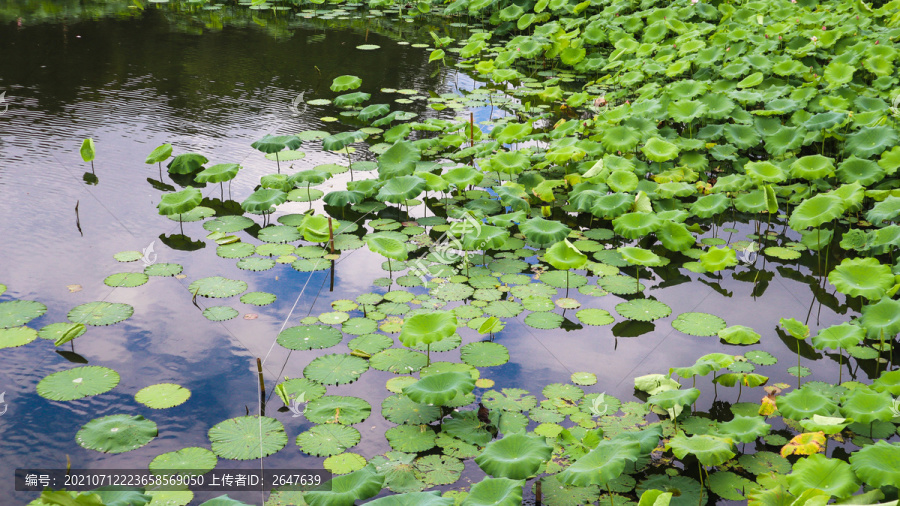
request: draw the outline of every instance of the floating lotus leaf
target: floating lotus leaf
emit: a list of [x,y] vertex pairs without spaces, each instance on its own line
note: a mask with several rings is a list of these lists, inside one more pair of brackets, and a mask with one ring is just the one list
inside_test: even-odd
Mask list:
[[894,285],[894,277],[890,266],[881,264],[876,258],[846,258],[828,275],[828,279],[836,288],[840,292],[850,296],[863,296],[870,300],[874,300],[882,298],[888,289]]
[[[73,340],[84,334],[86,330],[86,325],[79,323],[54,323],[45,326],[38,331],[37,335],[43,339],[49,339],[55,341],[55,347]],[[13,328],[13,330],[32,330],[25,327]],[[21,344],[27,344],[26,341]]]
[[156,424],[139,415],[134,416],[123,414],[115,414],[94,419],[83,426],[76,434],[76,440],[82,447],[100,452],[117,454],[127,452],[144,446],[157,436],[158,432]]
[[452,506],[455,504],[453,497],[442,497],[439,491],[430,491],[428,492],[408,492],[395,495],[391,495],[374,500],[366,504],[377,506]]
[[204,448],[198,447],[187,447],[176,451],[164,453],[154,458],[148,465],[149,469],[153,474],[160,475],[173,475],[164,471],[177,470],[187,475],[201,475],[214,469],[218,460],[214,452]]
[[226,306],[211,306],[204,309],[202,315],[211,321],[226,321],[234,318],[238,316],[239,312],[233,308]]
[[727,438],[709,435],[700,435],[686,436],[683,434],[676,434],[666,445],[666,450],[671,450],[676,457],[682,459],[689,454],[694,455],[703,466],[718,466],[729,460],[736,455],[732,450],[734,445],[731,439]]
[[644,290],[644,285],[637,283],[635,278],[623,275],[615,275],[611,276],[605,276],[598,279],[597,282],[598,286],[611,293],[618,295],[625,295],[637,293]]
[[720,330],[717,335],[724,341],[729,344],[742,345],[754,344],[760,341],[761,335],[753,330],[752,328],[741,325],[736,325]]
[[424,354],[404,349],[392,348],[380,352],[372,356],[369,360],[370,365],[375,369],[392,372],[396,374],[403,374],[415,372],[427,365],[427,359]]
[[320,424],[329,423],[338,423],[346,425],[352,425],[367,419],[371,411],[371,405],[364,400],[356,397],[334,396],[325,396],[308,402],[303,413],[309,421]]
[[872,487],[892,486],[900,482],[900,443],[889,443],[883,440],[879,440],[873,444],[867,445],[850,455],[850,461],[851,469],[867,484]]
[[203,228],[210,232],[215,232],[230,233],[239,231],[245,229],[254,225],[254,221],[244,216],[238,216],[230,215],[228,216],[222,216],[204,222]]
[[337,424],[325,424],[314,426],[307,431],[299,434],[296,439],[296,443],[304,453],[319,457],[326,457],[339,454],[359,443],[360,439],[360,432],[354,428]]
[[205,183],[209,182],[214,183],[220,183],[232,180],[237,174],[241,167],[239,164],[228,163],[226,164],[217,164],[205,169],[194,176],[194,181],[201,183]]
[[187,153],[176,156],[167,166],[168,172],[172,174],[191,174],[202,169],[203,164],[207,163],[209,160],[205,157],[201,155],[193,153]]
[[376,471],[374,467],[370,464],[358,470],[345,475],[336,477],[317,488],[303,493],[303,500],[310,506],[352,506],[359,500],[365,500],[378,494],[383,486],[385,477]]
[[202,200],[202,194],[198,188],[189,187],[178,192],[164,194],[157,206],[160,215],[173,216],[173,215],[187,213],[199,205]]
[[14,300],[0,303],[0,328],[6,328],[23,326],[30,321],[42,315],[47,311],[47,307],[42,303],[34,301],[28,301]]
[[628,239],[638,239],[650,233],[654,232],[660,228],[662,221],[653,213],[632,212],[621,216],[613,220],[614,229],[616,233]]
[[589,308],[587,309],[583,309],[577,312],[576,315],[579,320],[586,325],[597,326],[607,325],[615,321],[608,311],[600,309]]
[[297,241],[301,239],[301,235],[297,227],[293,227],[284,225],[272,225],[261,229],[258,234],[258,239],[264,242],[271,243],[278,243],[282,244]]
[[385,437],[393,449],[404,452],[415,453],[427,451],[434,447],[436,435],[434,431],[430,426],[424,425],[401,425],[388,429],[385,433]]
[[559,480],[565,484],[583,487],[591,485],[598,485],[605,487],[611,481],[620,476],[629,462],[634,463],[641,455],[641,445],[636,441],[621,441],[613,439],[600,441],[590,452],[579,458],[559,475]]
[[360,87],[363,81],[358,77],[351,75],[342,75],[334,79],[330,87],[331,91],[338,92],[345,91],[351,89],[356,89]]
[[568,227],[557,221],[547,220],[541,217],[538,217],[527,220],[519,225],[519,229],[529,242],[538,246],[545,246],[557,243],[561,241],[567,237],[571,231]]
[[837,196],[825,194],[819,194],[804,201],[794,209],[790,217],[789,222],[790,227],[795,230],[800,230],[811,227],[815,228],[825,223],[829,222],[842,215],[845,209],[843,200]]
[[195,293],[199,296],[214,298],[227,298],[239,294],[247,289],[247,285],[244,281],[230,279],[218,276],[211,276],[213,277],[202,278],[191,283],[188,288],[191,293]]
[[499,343],[487,342],[475,342],[463,346],[461,350],[461,359],[465,363],[475,367],[485,367],[498,366],[504,364],[509,361],[509,353],[506,347]]
[[[417,403],[405,395],[395,395],[386,398],[382,404],[382,414],[387,420],[397,424],[401,424],[406,423],[414,425],[431,423],[442,417],[440,406]],[[417,382],[414,378],[410,378],[413,384]]]
[[354,382],[369,368],[369,364],[365,359],[347,354],[330,354],[315,358],[303,370],[303,376],[324,385],[340,385]]
[[880,300],[876,303],[863,306],[860,321],[863,327],[867,328],[870,338],[891,337],[900,332],[900,301],[890,299],[885,297]]
[[616,305],[616,311],[623,317],[639,321],[651,321],[671,315],[672,311],[670,307],[658,301],[650,299],[636,299]]
[[700,255],[699,260],[704,269],[710,272],[716,272],[737,265],[737,255],[735,250],[726,247],[720,248],[711,248]]
[[191,397],[191,391],[177,384],[169,383],[159,383],[161,384],[152,385],[139,390],[135,396],[136,401],[149,407],[155,409],[164,409],[173,407],[184,403]]
[[812,415],[831,416],[837,411],[837,405],[832,400],[810,387],[806,386],[797,390],[794,390],[785,395],[777,397],[776,402],[779,412],[787,418],[795,420],[800,420],[814,416]]
[[421,151],[408,141],[399,141],[392,146],[378,157],[378,168],[379,178],[387,181],[394,177],[410,175],[414,172],[417,163],[421,158]]
[[323,463],[323,468],[335,474],[346,474],[364,468],[366,464],[365,458],[355,453],[346,452],[337,455],[331,456],[325,459]]
[[98,301],[80,305],[70,310],[67,316],[71,322],[95,326],[103,326],[112,325],[125,320],[132,316],[134,308],[127,304]]
[[36,390],[39,395],[50,400],[61,401],[69,401],[100,394],[110,391],[120,382],[120,375],[115,371],[106,367],[96,366],[84,366],[53,373],[42,379],[37,385]]
[[287,194],[283,191],[275,189],[269,189],[261,188],[250,195],[241,203],[241,207],[244,211],[258,213],[270,212],[274,210],[274,207],[283,203],[287,200]]
[[425,188],[426,184],[424,179],[410,174],[405,176],[391,177],[379,190],[376,199],[384,202],[401,203],[419,196]]
[[226,420],[215,425],[208,432],[212,451],[222,458],[236,460],[247,460],[258,459],[272,454],[282,449],[287,444],[287,438],[282,423],[275,419],[267,417],[260,417],[255,415],[238,417]]
[[544,438],[523,433],[515,433],[507,435],[501,439],[488,443],[482,453],[475,458],[475,462],[488,474],[495,477],[503,477],[513,479],[526,479],[536,474],[541,465],[550,459],[553,449],[545,442]]
[[716,335],[718,332],[726,327],[726,322],[718,316],[705,313],[691,312],[680,314],[672,323],[673,328],[687,334],[697,336],[709,336]]
[[768,434],[772,427],[760,416],[746,416],[736,415],[733,419],[727,422],[719,424],[717,428],[718,433],[735,441],[743,443],[748,443],[753,441]]

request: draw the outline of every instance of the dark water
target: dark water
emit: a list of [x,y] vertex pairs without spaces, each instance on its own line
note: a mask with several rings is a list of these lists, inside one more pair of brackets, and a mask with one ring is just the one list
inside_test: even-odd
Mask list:
[[[336,132],[347,128],[318,119],[338,112],[328,107],[309,107],[296,117],[287,106],[302,91],[306,100],[335,96],[327,89],[333,78],[347,73],[361,77],[372,103],[391,103],[399,95],[380,93],[380,88],[404,88],[445,93],[478,84],[427,62],[429,53],[366,29],[364,24],[325,31],[293,22],[279,24],[272,14],[254,14],[268,26],[245,19],[212,31],[203,25],[204,16],[179,16],[164,8],[148,8],[144,13],[123,9],[108,15],[24,18],[21,26],[6,12],[0,32],[0,92],[4,91],[8,109],[0,118],[0,282],[9,287],[0,300],[37,300],[49,306],[46,314],[28,324],[35,328],[64,320],[71,307],[98,299],[134,305],[135,316],[112,327],[92,327],[74,343],[74,352],[89,363],[113,368],[121,374],[120,386],[108,393],[73,402],[51,402],[36,395],[35,384],[48,374],[75,366],[42,338],[26,346],[0,350],[0,388],[10,409],[0,417],[0,497],[22,504],[35,496],[12,491],[13,468],[61,468],[69,457],[73,467],[144,468],[155,455],[189,446],[208,446],[207,431],[214,423],[257,410],[256,357],[263,359],[268,388],[283,376],[301,377],[303,367],[318,355],[345,351],[343,344],[328,350],[292,353],[274,344],[279,330],[330,309],[329,302],[373,291],[381,259],[363,249],[345,253],[337,267],[334,292],[329,292],[328,272],[300,273],[283,264],[261,273],[238,270],[233,260],[219,258],[200,223],[184,223],[184,232],[201,248],[191,252],[172,248],[165,239],[180,233],[178,224],[156,213],[163,183],[179,189],[168,177],[160,183],[157,166],[144,164],[144,157],[156,146],[169,141],[178,153],[199,151],[215,163],[241,163],[244,168],[229,190],[233,200],[219,203],[219,185],[209,185],[201,191],[221,213],[233,212],[263,176],[276,168],[249,144],[267,133],[285,134],[314,129]],[[514,319],[496,340],[510,349],[510,363],[481,371],[500,388],[520,387],[537,394],[549,382],[568,382],[572,371],[594,371],[600,382],[584,389],[634,401],[632,378],[692,364],[700,355],[716,351],[735,354],[743,352],[716,339],[685,336],[669,325],[679,313],[700,310],[755,329],[764,336],[760,347],[778,356],[779,364],[756,369],[776,381],[797,382],[784,371],[796,363],[796,341],[781,340],[775,331],[780,317],[802,318],[810,309],[813,330],[843,321],[856,312],[840,297],[813,293],[816,258],[806,253],[800,263],[765,264],[768,287],[754,294],[754,274],[745,265],[720,277],[662,268],[656,271],[661,285],[644,292],[672,306],[672,316],[656,321],[652,331],[634,338],[615,336],[609,326],[539,332]],[[75,443],[75,432],[91,419],[115,413],[140,414],[158,423],[159,437],[136,451],[112,456],[82,448]],[[213,275],[245,280],[250,290],[276,293],[276,303],[258,308],[230,300],[200,303],[231,305],[258,318],[210,322],[191,304],[190,281]],[[369,459],[390,449],[382,434],[391,425],[381,417],[379,405],[389,393],[383,385],[393,374],[371,370],[356,384],[328,388],[328,394],[363,396],[373,407],[372,416],[357,426],[364,439],[354,450]],[[159,261],[183,264],[186,279],[154,278],[139,288],[109,288],[102,282],[111,273],[142,270],[143,263],[118,263],[112,256],[119,251],[144,249],[153,243]],[[286,424],[289,446],[265,461],[269,468],[320,468],[322,459],[305,456],[292,441],[313,424],[270,408],[269,413]],[[193,391],[187,404],[157,412],[133,401],[138,389],[160,382],[175,382]],[[807,380],[837,381],[837,358],[806,347],[802,363],[814,371]],[[345,159],[305,142],[306,159],[282,164],[290,172]],[[97,147],[94,185],[77,150],[85,137],[93,137]],[[585,306],[613,310],[622,299],[611,295],[600,298],[580,297]],[[418,99],[402,108],[427,116],[454,117],[450,111],[434,112]],[[865,378],[875,367],[852,363],[843,378]],[[701,405],[708,406],[715,396],[707,378],[701,378]],[[470,460],[459,487],[482,476]],[[306,211],[308,204],[285,203],[278,214]],[[219,467],[258,467],[258,463],[220,461]],[[344,188],[346,173],[319,188]],[[720,387],[717,399],[733,401],[737,393]],[[261,502],[258,494],[229,494],[250,503]],[[473,330],[461,329],[464,343],[481,339]],[[382,46],[377,52],[356,50],[364,42]],[[436,356],[442,360],[458,360],[458,350]],[[744,402],[760,400],[745,393]],[[82,285],[72,293],[66,285]]]

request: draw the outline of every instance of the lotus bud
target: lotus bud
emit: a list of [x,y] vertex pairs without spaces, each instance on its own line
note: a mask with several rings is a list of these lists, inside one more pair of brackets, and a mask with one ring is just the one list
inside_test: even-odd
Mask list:
[[880,42],[876,40],[875,43],[875,45],[878,45],[879,43]]
[[779,40],[782,40],[782,36],[780,34],[778,37]]
[[822,31],[826,31],[827,29],[827,27],[823,25],[822,27]]

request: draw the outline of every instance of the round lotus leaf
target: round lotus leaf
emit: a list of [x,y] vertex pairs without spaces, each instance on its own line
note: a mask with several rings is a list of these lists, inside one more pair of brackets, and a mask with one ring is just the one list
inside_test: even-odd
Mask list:
[[377,322],[371,319],[362,317],[355,317],[348,320],[342,324],[342,332],[347,334],[358,335],[368,334],[374,332],[377,328]]
[[885,296],[876,303],[863,306],[860,322],[868,331],[869,337],[877,339],[896,335],[900,330],[900,301],[893,300]]
[[232,180],[241,168],[240,164],[228,163],[223,164],[217,164],[209,167],[196,174],[194,177],[195,182],[205,183],[209,182],[214,183],[220,183]]
[[410,385],[403,388],[403,393],[413,401],[420,404],[443,405],[458,396],[471,393],[475,386],[475,380],[470,374],[463,372],[448,371],[429,375]]
[[662,222],[656,215],[651,213],[631,212],[618,217],[613,220],[614,229],[616,233],[628,239],[638,239],[659,229]]
[[737,442],[746,443],[755,441],[757,438],[762,437],[769,433],[771,427],[762,417],[756,416],[744,416],[736,415],[732,420],[718,425],[717,431],[719,434],[730,438]]
[[830,176],[834,174],[834,163],[833,159],[820,155],[811,155],[801,157],[792,163],[790,167],[791,176],[795,178],[801,178],[810,181]]
[[219,257],[232,259],[239,258],[248,257],[254,253],[256,249],[252,244],[240,242],[236,242],[236,243],[221,245],[217,247],[216,252]]
[[213,276],[196,280],[189,285],[188,290],[193,294],[204,297],[217,298],[227,298],[239,294],[247,289],[247,285],[244,281],[230,279],[219,276]]
[[303,500],[310,506],[336,506],[340,505],[351,506],[359,500],[367,499],[376,495],[381,491],[385,481],[385,476],[375,470],[374,466],[368,465],[361,469],[342,476],[338,476],[314,490],[303,493]]
[[30,321],[44,314],[48,308],[45,305],[35,301],[30,301],[14,300],[0,303],[0,328],[6,328],[23,326]]
[[877,421],[890,421],[893,417],[896,410],[893,397],[886,392],[878,392],[870,388],[855,388],[843,396],[840,409],[841,415],[853,419],[856,423],[867,424]]
[[529,242],[538,246],[545,246],[554,244],[566,238],[572,230],[557,221],[547,220],[540,217],[535,217],[524,222],[519,225],[519,229]]
[[734,457],[733,447],[733,443],[730,439],[722,437],[707,435],[700,435],[686,436],[681,433],[670,439],[665,448],[672,451],[677,458],[682,459],[689,454],[694,455],[702,465],[709,466],[715,466],[720,465]]
[[363,81],[358,77],[351,75],[342,75],[334,79],[330,87],[331,91],[338,92],[352,89],[356,89],[360,87]]
[[691,205],[690,210],[694,215],[700,218],[710,218],[724,212],[729,206],[731,201],[726,195],[720,194],[713,194],[704,196],[699,198]]
[[783,247],[775,246],[769,246],[764,249],[763,252],[766,256],[772,257],[784,260],[795,260],[801,257],[801,253],[793,249]]
[[47,399],[59,401],[69,401],[100,394],[110,391],[120,382],[120,375],[115,371],[106,367],[96,366],[83,366],[51,374],[41,380],[37,386],[37,393]]
[[349,452],[343,453],[326,458],[322,466],[327,470],[337,475],[350,473],[364,468],[366,464],[365,458],[357,454]]
[[249,460],[258,459],[275,453],[283,448],[287,442],[287,437],[281,422],[272,418],[254,415],[238,417],[226,420],[215,425],[208,432],[208,436],[211,442],[212,451],[221,458],[236,460]]
[[81,447],[102,452],[118,454],[133,450],[145,445],[157,436],[158,432],[156,424],[139,415],[134,416],[123,414],[114,414],[92,420],[83,426],[76,434],[76,440]]
[[259,272],[271,269],[276,265],[277,261],[269,258],[253,257],[249,257],[247,258],[243,258],[238,261],[236,265],[239,269]]
[[789,221],[790,227],[795,230],[802,230],[810,227],[814,228],[831,221],[842,215],[845,209],[843,200],[838,196],[826,194],[819,194],[805,200],[792,211]]
[[710,272],[716,272],[737,265],[737,255],[736,251],[728,247],[710,248],[699,256],[699,260],[704,269]]
[[577,318],[585,325],[600,326],[610,324],[615,321],[608,311],[594,308],[590,308],[586,309],[582,309],[576,313]]
[[203,310],[203,316],[212,321],[226,321],[234,318],[238,316],[239,312],[235,309],[228,306],[211,306]]
[[112,325],[128,319],[133,314],[134,308],[128,304],[105,302],[92,302],[80,305],[70,310],[67,316],[71,322],[95,326],[103,326]]
[[287,243],[300,240],[303,237],[296,227],[284,225],[272,225],[264,228],[259,231],[258,236],[258,240],[268,243]]
[[880,487],[900,483],[900,443],[889,443],[883,440],[879,440],[874,444],[867,445],[851,454],[849,459],[852,471],[867,484],[872,487]]
[[345,425],[335,424],[324,424],[314,426],[307,431],[300,433],[296,439],[296,443],[304,453],[318,457],[327,457],[339,454],[359,443],[361,436],[357,429]]
[[186,213],[197,207],[202,202],[202,194],[198,188],[189,187],[178,192],[164,194],[157,206],[160,215],[172,216]]
[[387,420],[397,424],[409,423],[414,425],[427,424],[435,421],[441,418],[441,409],[437,406],[418,403],[414,401],[405,395],[395,395],[386,398],[382,404],[382,414]]
[[726,323],[721,317],[705,313],[690,312],[680,314],[672,323],[672,327],[686,334],[696,336],[709,336],[716,335],[718,332],[726,327]]
[[543,258],[554,267],[561,270],[578,269],[584,266],[587,261],[587,256],[583,254],[571,243],[566,238],[561,241],[548,248]]
[[535,312],[527,315],[524,320],[525,324],[533,328],[545,330],[557,329],[561,327],[565,319],[562,315],[551,312]]
[[802,420],[806,418],[810,418],[814,415],[831,416],[837,408],[837,404],[829,398],[810,387],[806,386],[779,397],[776,400],[778,410],[784,417],[796,420]]
[[487,342],[475,342],[463,346],[461,350],[461,358],[463,362],[474,367],[483,367],[498,366],[509,362],[509,353],[506,347],[499,343]]
[[328,395],[307,402],[303,413],[310,422],[323,424],[328,423],[337,423],[345,425],[354,425],[366,419],[372,411],[372,407],[369,403],[358,397],[346,397],[338,395]]
[[215,210],[205,206],[200,206],[198,205],[189,211],[179,214],[169,215],[168,218],[173,221],[180,222],[194,222],[203,220],[215,214]]
[[605,276],[598,279],[597,284],[603,289],[611,293],[618,295],[623,295],[634,294],[643,291],[645,287],[632,277],[624,275],[614,275],[612,276]]
[[828,274],[828,281],[833,284],[838,291],[850,296],[863,296],[870,300],[881,299],[894,284],[894,277],[890,266],[881,264],[876,258],[846,258]]
[[456,317],[451,311],[436,311],[428,313],[418,314],[408,318],[404,323],[399,338],[400,342],[406,346],[410,346],[422,343],[429,344],[443,339],[452,335],[456,332],[458,322]]
[[115,254],[114,257],[117,261],[122,262],[131,262],[139,260],[143,257],[142,253],[138,251],[124,251]]
[[341,332],[334,328],[326,325],[314,324],[316,325],[308,325],[290,327],[281,332],[277,339],[278,344],[286,348],[296,350],[322,349],[331,347],[341,342],[342,338]]
[[140,403],[154,409],[161,409],[170,408],[182,404],[188,400],[191,395],[191,391],[179,385],[171,383],[162,383],[142,388],[135,396],[135,400]]
[[233,233],[253,226],[256,223],[251,219],[244,216],[230,215],[214,218],[203,223],[203,228],[210,232]]
[[754,331],[752,328],[741,325],[735,325],[718,331],[717,336],[728,344],[743,345],[754,344],[760,341],[761,335]]
[[331,354],[321,356],[316,358],[304,368],[303,373],[305,377],[324,385],[337,385],[351,383],[357,380],[362,374],[368,370],[369,364],[365,359],[347,354]]
[[275,206],[279,205],[287,201],[288,194],[281,190],[268,188],[260,188],[248,196],[241,204],[241,208],[246,212],[257,213],[272,212]]
[[273,303],[276,299],[276,295],[268,292],[249,292],[241,296],[240,301],[243,303],[258,306],[264,306]]
[[528,435],[524,433],[507,434],[501,439],[492,441],[486,445],[482,453],[475,458],[476,463],[488,474],[495,477],[503,477],[517,480],[529,478],[536,474],[541,465],[550,459],[553,450],[545,441],[543,437]]
[[148,275],[142,272],[136,273],[118,273],[110,275],[104,279],[104,284],[111,287],[136,287],[145,284],[149,279]]
[[170,277],[180,275],[184,268],[181,265],[172,263],[158,263],[145,267],[144,274],[151,276]]
[[34,329],[22,326],[24,327],[17,327],[0,329],[0,348],[8,348],[22,346],[35,340],[38,336],[38,332]]
[[651,321],[671,315],[672,311],[670,307],[658,301],[649,299],[635,299],[630,301],[618,304],[615,309],[620,315],[631,320],[646,321]]
[[611,481],[621,475],[629,462],[634,463],[641,454],[641,444],[636,441],[601,441],[595,448],[577,460],[563,472],[559,474],[559,480],[563,483],[583,487],[591,485],[597,485],[606,486]]
[[799,495],[808,489],[817,489],[838,498],[846,497],[857,491],[860,485],[859,481],[848,463],[838,459],[830,459],[820,454],[816,454],[800,459],[794,464],[792,473],[787,476],[787,481],[791,494]]
[[148,467],[152,474],[170,474],[162,471],[177,470],[189,475],[200,475],[210,471],[215,468],[218,459],[214,453],[207,449],[199,447],[188,447],[175,451],[166,453],[159,455],[152,460]]
[[376,354],[391,347],[394,342],[390,337],[382,334],[366,334],[353,339],[347,343],[348,349],[361,351],[370,355]]
[[425,354],[405,349],[391,348],[375,354],[370,358],[369,363],[372,367],[378,370],[387,371],[397,374],[405,374],[417,371],[426,365],[427,359]]
[[385,431],[385,437],[393,449],[405,452],[416,453],[426,451],[434,447],[436,435],[434,431],[430,426],[424,425],[401,425],[391,428]]
[[535,397],[527,394],[529,393],[525,390],[514,388],[504,388],[500,393],[495,390],[490,390],[484,393],[482,397],[482,401],[488,408],[514,412],[528,411],[536,406],[537,402]]
[[586,372],[576,372],[571,374],[571,381],[577,385],[589,386],[597,383],[597,377],[594,373]]

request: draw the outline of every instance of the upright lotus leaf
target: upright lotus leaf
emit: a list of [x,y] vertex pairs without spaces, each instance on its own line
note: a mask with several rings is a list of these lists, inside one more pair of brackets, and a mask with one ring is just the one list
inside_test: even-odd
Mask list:
[[737,265],[737,256],[736,251],[728,247],[717,248],[713,247],[702,253],[699,257],[700,262],[704,269],[710,272],[716,272]]
[[330,237],[328,219],[324,215],[305,215],[297,229],[303,236],[306,241],[313,242],[323,242],[328,241]]
[[689,406],[699,398],[700,392],[696,387],[684,390],[678,389],[663,391],[650,396],[647,401],[648,403],[661,408],[669,412],[670,416],[674,419],[684,406]]
[[629,210],[633,205],[635,200],[633,195],[625,193],[614,193],[602,196],[596,199],[591,207],[590,212],[595,216],[607,219],[612,219],[620,216]]
[[896,410],[893,397],[886,392],[879,392],[867,387],[861,387],[851,390],[842,397],[840,411],[843,416],[853,418],[857,423],[867,424],[877,421],[888,421],[892,419]]
[[327,193],[323,198],[324,203],[329,206],[343,208],[351,205],[360,203],[364,201],[366,197],[362,192],[356,191],[342,190],[338,190]]
[[657,237],[666,249],[673,251],[686,251],[692,248],[697,241],[684,224],[666,220],[661,222],[659,228],[655,233]]
[[410,175],[415,171],[416,164],[421,158],[421,152],[415,145],[408,141],[403,140],[396,143],[378,157],[377,163],[378,167],[379,179],[386,180],[400,176]]
[[517,506],[522,504],[524,480],[514,480],[500,477],[502,478],[485,478],[471,487],[468,495],[462,501],[461,506]]
[[863,306],[860,321],[863,326],[868,330],[869,337],[882,339],[886,337],[890,338],[900,332],[900,301],[884,297],[876,303]]
[[166,160],[171,156],[172,152],[172,144],[162,144],[156,148],[146,157],[145,162],[146,164],[159,163]]
[[241,204],[241,208],[245,211],[255,213],[263,213],[272,212],[275,206],[282,204],[287,200],[287,194],[283,191],[275,189],[267,189],[261,188],[248,196]]
[[491,133],[491,137],[492,137],[502,144],[510,144],[521,141],[532,132],[532,125],[529,123],[509,123],[501,128],[494,129]]
[[843,214],[845,209],[843,200],[838,196],[827,194],[818,194],[808,199],[807,199],[794,209],[789,220],[789,224],[792,229],[799,231],[810,227],[814,228],[831,221]]
[[463,396],[471,393],[475,386],[475,379],[467,372],[448,371],[429,375],[403,388],[403,393],[416,403],[443,406],[458,396]]
[[199,154],[193,153],[188,153],[175,156],[167,166],[168,172],[174,174],[191,174],[203,169],[203,165],[209,161],[207,158]]
[[342,476],[337,476],[320,486],[303,494],[303,500],[310,506],[353,506],[357,501],[367,499],[376,495],[381,491],[385,479],[384,475],[376,471],[375,467],[370,464],[361,469]]
[[260,177],[260,188],[267,189],[277,189],[285,192],[289,192],[294,188],[294,184],[286,174],[268,174]]
[[839,459],[829,458],[821,454],[815,454],[808,457],[799,459],[793,466],[793,472],[786,477],[790,492],[798,496],[807,490],[817,489],[839,498],[847,497],[859,489],[860,483],[849,464]]
[[450,170],[442,174],[441,177],[449,184],[454,186],[458,189],[473,185],[476,185],[482,181],[483,175],[481,172],[470,167],[462,166]]
[[866,219],[874,224],[879,225],[883,221],[896,221],[897,217],[900,216],[900,197],[896,196],[890,196],[883,201],[876,204],[867,212]]
[[724,212],[730,205],[731,199],[723,194],[711,194],[699,198],[691,205],[690,210],[694,215],[700,218],[710,218]]
[[458,323],[455,314],[451,311],[433,311],[428,313],[417,314],[405,320],[398,338],[403,345],[409,347],[437,342],[456,333]]
[[719,434],[741,443],[748,443],[766,435],[770,432],[771,427],[761,416],[748,416],[736,415],[733,419],[727,422],[719,424],[716,430]]
[[189,187],[178,192],[165,194],[162,196],[161,200],[157,206],[160,215],[172,216],[187,213],[199,205],[202,200],[202,194],[198,188]]
[[357,116],[361,121],[368,122],[374,119],[385,115],[390,112],[390,106],[387,104],[371,104],[361,110]]
[[851,468],[861,480],[871,487],[896,486],[900,481],[900,443],[889,443],[883,440],[879,440],[874,444],[865,445],[862,449],[852,453],[849,458]]
[[623,215],[613,220],[614,231],[618,234],[628,239],[638,239],[659,229],[662,222],[654,213],[631,212]]
[[331,91],[338,92],[359,88],[363,82],[359,77],[350,75],[342,75],[334,79],[330,87]]
[[571,231],[568,227],[557,221],[549,220],[539,217],[535,217],[524,222],[519,225],[519,229],[529,242],[538,246],[546,246],[557,243],[567,237]]
[[587,261],[587,256],[583,254],[571,243],[566,238],[547,249],[544,258],[548,262],[555,268],[561,270],[579,269],[585,265]]
[[814,389],[807,386],[790,392],[786,395],[780,396],[776,398],[776,404],[779,411],[785,417],[794,420],[801,420],[812,417],[813,415],[832,416],[837,410],[837,404],[829,398]]
[[388,237],[377,235],[369,235],[364,238],[366,243],[370,250],[387,258],[400,261],[405,261],[408,257],[408,251],[403,243],[395,239]]
[[687,454],[695,455],[702,466],[718,466],[731,459],[736,455],[732,449],[734,445],[731,439],[723,437],[708,435],[700,435],[686,436],[680,432],[666,443],[666,449],[671,450],[676,457],[683,459]]
[[828,276],[828,281],[833,284],[838,291],[850,296],[862,296],[870,300],[881,299],[894,284],[894,276],[890,266],[882,264],[875,258],[856,257],[858,258],[845,258]]
[[229,163],[217,164],[203,170],[194,176],[194,181],[201,183],[205,183],[209,182],[214,183],[221,183],[232,180],[237,174],[241,167],[239,164]]
[[597,485],[604,487],[611,481],[621,476],[628,462],[634,463],[641,455],[641,446],[638,441],[612,440],[602,440],[590,452],[579,458],[567,468],[559,474],[559,480],[566,484],[581,487],[586,487],[592,485]]
[[550,459],[553,451],[551,446],[547,444],[544,437],[519,432],[505,435],[502,439],[492,441],[486,445],[483,451],[475,458],[475,462],[488,474],[494,477],[503,477],[516,480],[526,479],[535,475],[542,464]]
[[831,326],[820,330],[817,335],[812,337],[812,343],[815,348],[820,349],[827,348],[835,350],[842,349],[846,349],[859,344],[865,337],[865,329],[861,326],[848,323]]
[[767,161],[749,162],[744,166],[745,173],[759,185],[766,183],[777,183],[782,182],[787,179],[787,175],[779,166]]
[[838,434],[851,423],[853,422],[853,418],[831,417],[827,417],[819,415],[814,415],[809,419],[801,420],[800,424],[806,432],[822,432],[828,435]]
[[876,392],[887,392],[894,396],[900,395],[900,370],[896,370],[892,371],[883,371],[879,377],[873,382],[872,387]]
[[301,141],[296,135],[290,135],[274,136],[270,134],[266,134],[265,136],[251,144],[251,147],[265,153],[275,153],[287,149],[298,149],[301,145]]
[[360,131],[352,131],[350,132],[342,132],[326,137],[322,140],[323,148],[329,151],[339,151],[356,142],[365,138],[365,134]]
[[617,248],[617,250],[625,261],[632,265],[651,266],[659,266],[662,262],[662,258],[651,251],[637,247],[626,246]]
[[401,203],[419,196],[425,188],[426,184],[425,180],[414,175],[390,177],[379,190],[375,198],[381,202]]
[[844,147],[849,154],[854,155],[860,158],[868,158],[880,154],[888,148],[897,145],[900,135],[895,128],[887,126],[877,126],[873,127],[863,127],[855,133],[848,135],[845,142]]
[[640,149],[648,159],[655,162],[665,162],[676,158],[679,152],[678,148],[673,144],[658,137],[653,137]]
[[505,229],[496,226],[488,225],[481,225],[480,229],[475,234],[467,233],[462,235],[462,245],[465,250],[472,251],[483,251],[501,248],[509,238],[509,232]]
[[519,151],[507,151],[496,154],[489,159],[489,170],[507,174],[518,174],[528,169],[531,165],[527,156]]
[[354,92],[334,97],[333,104],[338,107],[351,107],[366,101],[371,98],[371,94],[363,92]]
[[729,344],[742,345],[754,344],[760,341],[761,335],[749,327],[741,325],[735,325],[718,331],[718,337]]
[[810,155],[799,158],[790,165],[790,173],[793,178],[801,178],[810,181],[831,176],[834,174],[834,166],[833,159],[820,155]]

